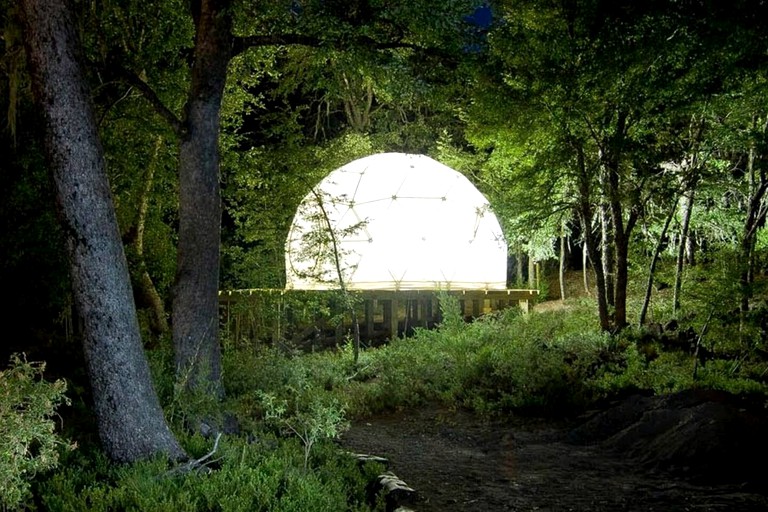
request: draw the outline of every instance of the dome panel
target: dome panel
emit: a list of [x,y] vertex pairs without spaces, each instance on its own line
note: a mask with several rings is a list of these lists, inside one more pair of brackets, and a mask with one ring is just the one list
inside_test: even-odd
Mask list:
[[297,210],[286,243],[286,287],[297,289],[334,289],[339,285],[335,253],[339,254],[339,265],[347,287],[351,289],[506,289],[506,245],[500,226],[485,197],[460,173],[426,156],[397,153],[383,153],[355,160],[331,173],[305,197]]

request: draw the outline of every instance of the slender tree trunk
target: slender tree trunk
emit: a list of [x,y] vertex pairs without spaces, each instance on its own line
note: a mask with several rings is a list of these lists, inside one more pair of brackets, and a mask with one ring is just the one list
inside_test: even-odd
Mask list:
[[364,133],[369,129],[374,97],[373,87],[372,83],[360,83],[354,79],[350,80],[346,72],[341,72],[341,78],[344,91],[341,96],[347,121],[354,131],[360,133]]
[[741,241],[739,259],[740,268],[740,286],[741,290],[740,303],[740,310],[743,314],[749,311],[749,301],[751,297],[750,286],[751,286],[749,266],[754,245],[752,239],[746,238]]
[[190,90],[185,110],[186,130],[180,144],[179,169],[180,192],[179,203],[179,234],[177,272],[173,308],[173,331],[177,376],[187,387],[198,388],[202,386],[220,396],[224,394],[221,379],[221,359],[219,341],[218,296],[220,254],[221,204],[219,181],[219,152],[218,141],[221,103],[232,46],[230,7],[228,0],[199,0],[196,19],[196,38]]
[[562,232],[560,238],[559,268],[559,279],[561,301],[566,299],[565,286],[565,268],[566,246],[566,240],[564,232]]
[[676,198],[667,216],[657,244],[655,245],[649,266],[648,275],[643,303],[641,309],[638,322],[639,326],[644,325],[648,310],[652,291],[655,269],[672,219],[677,209],[679,198]]
[[694,239],[694,235],[692,235],[690,230],[690,228],[686,238],[686,264],[689,266],[696,266],[696,258],[695,254],[696,244]]
[[519,287],[523,282],[523,254],[521,250],[517,250],[516,255],[516,282]]
[[529,288],[533,289],[537,288],[536,278],[535,271],[535,261],[529,253],[527,256],[528,266],[528,282]]
[[588,252],[587,241],[586,236],[583,241],[582,256],[582,264],[583,282],[585,293],[589,296],[591,295],[591,291],[589,287],[588,278]]
[[138,275],[134,283],[135,295],[139,298],[139,302],[150,310],[150,330],[157,335],[161,335],[169,330],[164,304],[147,269],[144,253],[144,235],[150,196],[154,181],[154,175],[163,138],[158,136],[152,158],[148,166],[136,221],[136,233],[133,245],[137,260],[138,268]]
[[577,155],[578,199],[578,212],[585,240],[585,246],[595,274],[599,319],[602,330],[609,331],[611,326],[608,303],[606,299],[606,285],[603,271],[601,255],[597,248],[598,247],[597,238],[591,229],[593,217],[590,181],[583,150],[580,145],[576,143],[575,148]]
[[[751,287],[753,275],[752,267],[754,247],[758,229],[764,224],[768,207],[765,203],[765,197],[768,190],[768,177],[765,169],[755,169],[756,151],[752,146],[749,151],[747,163],[747,173],[750,181],[749,186],[750,193],[748,209],[741,242],[739,259],[741,296],[740,307],[742,313],[746,313],[749,309],[749,301],[751,297]],[[753,123],[753,128],[757,128],[757,118]],[[767,126],[763,125],[763,133]]]
[[[338,240],[334,229],[327,211],[324,205],[322,195],[313,187],[311,190],[315,198],[323,218],[331,243],[333,261],[340,290],[342,294],[344,305],[350,315],[353,326],[353,364],[356,366],[359,360],[360,342],[360,334],[359,323],[356,309],[353,298],[348,290],[341,263],[341,249],[338,244]],[[406,303],[406,326],[405,331],[407,331],[407,324],[410,313],[410,306]]]
[[676,264],[675,281],[673,295],[673,311],[674,315],[678,314],[680,307],[680,297],[682,286],[682,280],[685,256],[686,238],[687,240],[690,225],[690,221],[695,197],[696,185],[694,182],[682,199],[682,215],[683,215],[679,237]]
[[184,458],[185,454],[168,428],[152,384],[148,365],[142,348],[126,259],[119,233],[89,92],[78,58],[79,46],[75,32],[76,24],[65,0],[22,0],[21,11],[26,34],[25,40],[35,94],[46,125],[46,147],[49,164],[53,173],[60,218],[66,238],[75,305],[83,323],[83,340],[99,432],[105,451],[112,460],[129,462],[163,453],[175,459]]
[[600,215],[601,237],[600,246],[601,264],[605,282],[606,303],[612,308],[615,304],[614,275],[613,271],[614,265],[614,250],[615,240],[614,240],[608,205],[602,202],[599,209]]

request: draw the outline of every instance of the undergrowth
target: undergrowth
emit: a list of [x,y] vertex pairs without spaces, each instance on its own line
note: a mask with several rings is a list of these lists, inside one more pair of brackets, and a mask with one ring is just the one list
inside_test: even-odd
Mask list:
[[735,393],[766,393],[767,364],[754,350],[763,343],[756,330],[743,329],[736,341],[719,339],[728,328],[726,320],[713,319],[709,331],[702,332],[701,324],[680,325],[675,332],[689,333],[708,357],[696,359],[690,346],[665,346],[661,337],[649,334],[648,329],[629,328],[614,337],[598,329],[591,301],[569,300],[564,309],[523,315],[510,309],[465,324],[455,303],[443,298],[443,323],[435,330],[417,330],[414,336],[362,351],[356,365],[350,344],[326,352],[305,353],[257,344],[238,343],[223,352],[225,402],[182,396],[174,382],[171,350],[162,347],[151,354],[150,360],[158,391],[170,422],[190,456],[199,457],[211,450],[213,439],[186,434],[187,417],[232,418],[237,427],[232,434],[224,435],[208,471],[174,472],[163,459],[117,467],[92,445],[62,456],[58,472],[36,480],[35,501],[43,510],[160,510],[285,511],[370,510],[383,505],[370,502],[365,488],[381,467],[361,466],[333,443],[347,429],[350,418],[437,402],[449,407],[472,409],[482,415],[531,414],[564,417],[629,393],[667,393],[693,388],[719,389]]
[[[159,459],[121,466],[110,463],[99,450],[77,453],[61,463],[70,470],[59,472],[40,485],[41,504],[48,511],[76,511],[145,510],[174,512],[179,511],[305,511],[372,510],[365,500],[365,486],[381,468],[369,465],[361,471],[356,460],[341,453],[331,444],[320,444],[313,449],[312,471],[302,471],[303,452],[296,442],[271,436],[251,440],[240,436],[224,436],[221,441],[217,455],[218,463],[208,471],[194,471],[182,474],[173,472],[165,460]],[[181,441],[192,455],[199,455],[210,449],[210,441],[197,436],[186,436]]]
[[[241,416],[258,418],[261,405],[249,390],[262,390],[289,401],[301,390],[301,400],[307,403],[335,400],[343,405],[350,416],[359,417],[384,411],[413,407],[430,402],[470,409],[483,414],[529,413],[562,416],[579,412],[599,402],[634,392],[664,393],[693,388],[719,389],[736,393],[766,393],[764,377],[768,370],[764,362],[745,357],[730,359],[733,354],[712,352],[708,360],[697,363],[692,350],[657,346],[650,352],[642,342],[647,332],[631,327],[615,337],[599,330],[591,301],[569,300],[567,309],[524,315],[515,310],[507,310],[467,323],[462,320],[456,304],[443,300],[443,324],[434,330],[417,330],[413,337],[393,340],[386,345],[362,351],[358,366],[353,365],[350,349],[308,354],[289,353],[264,347],[230,353],[227,358],[230,377],[228,389]],[[722,342],[703,336],[700,344],[710,347],[723,346]]]

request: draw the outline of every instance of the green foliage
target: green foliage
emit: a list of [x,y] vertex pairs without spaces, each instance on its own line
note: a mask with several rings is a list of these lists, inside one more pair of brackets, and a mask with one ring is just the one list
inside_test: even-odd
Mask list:
[[[257,425],[271,407],[281,421],[293,411],[313,411],[313,402],[322,405],[311,414],[333,418],[327,406],[344,407],[351,417],[415,406],[434,401],[490,414],[526,410],[530,412],[560,415],[578,411],[597,401],[635,391],[663,393],[694,387],[708,387],[736,392],[764,390],[765,365],[755,353],[755,341],[740,345],[712,322],[701,342],[702,350],[715,354],[699,365],[695,379],[693,353],[681,347],[646,344],[644,331],[626,330],[616,337],[600,331],[589,301],[568,300],[566,310],[521,315],[517,310],[508,310],[465,324],[456,302],[447,297],[441,298],[443,321],[437,330],[418,330],[412,338],[392,340],[388,345],[361,351],[358,367],[352,366],[346,349],[311,354],[287,353],[278,349],[259,349],[240,347],[225,354],[226,381],[237,415]],[[688,324],[679,328],[687,332]]]
[[362,370],[341,392],[349,401],[350,411],[357,414],[417,405],[427,401],[437,401],[471,408],[488,413],[522,409],[558,413],[577,407],[589,398],[588,381],[601,354],[607,346],[607,336],[596,329],[592,315],[583,310],[580,314],[563,315],[559,313],[523,316],[513,309],[465,325],[447,302],[444,312],[445,321],[436,331],[419,330],[413,338],[396,340],[385,347],[364,351],[361,355]]
[[[336,424],[337,435],[344,426],[345,401],[342,396],[335,396],[329,392],[342,388],[352,374],[352,359],[344,352],[334,353],[330,352],[300,355],[287,354],[279,349],[263,347],[226,350],[223,355],[224,381],[231,407],[246,427],[255,428],[269,415],[279,423],[293,417],[306,416],[307,421],[312,422],[313,412],[327,411],[338,420],[328,422]],[[325,419],[319,417],[318,422],[323,423]]]
[[0,372],[0,463],[0,509],[15,509],[25,503],[31,496],[30,481],[41,473],[51,470],[58,465],[60,448],[73,449],[74,445],[62,439],[55,431],[56,424],[53,418],[57,406],[70,401],[65,397],[66,383],[62,380],[47,382],[42,379],[46,364],[27,362],[24,357],[13,355],[8,368]]
[[[333,445],[322,443],[313,451],[312,471],[302,471],[303,450],[295,440],[283,440],[266,435],[250,440],[237,437],[223,437],[219,443],[215,467],[209,471],[178,472],[168,467],[165,460],[153,460],[123,466],[110,463],[100,451],[63,459],[63,469],[41,484],[38,490],[45,510],[64,511],[156,510],[161,511],[198,510],[255,512],[259,511],[326,512],[344,510],[356,511],[370,510],[365,501],[365,487],[374,472],[381,468],[368,467],[361,471],[353,458],[339,452]],[[210,451],[210,443],[196,436],[181,440],[191,454]]]
[[[456,302],[445,296],[441,301],[443,323],[435,330],[418,330],[415,336],[361,352],[359,364],[354,367],[348,347],[309,354],[244,343],[227,345],[222,358],[227,398],[223,408],[236,415],[243,437],[223,436],[211,473],[170,474],[165,461],[151,461],[130,466],[114,467],[99,453],[76,454],[66,459],[64,469],[39,486],[40,501],[51,510],[179,509],[196,510],[365,510],[364,489],[378,468],[366,467],[362,473],[350,459],[340,454],[332,440],[346,428],[346,417],[416,406],[428,402],[439,402],[451,407],[465,407],[483,414],[529,413],[561,416],[578,413],[600,401],[635,392],[666,393],[694,387],[765,394],[766,362],[745,353],[735,359],[708,359],[700,364],[694,379],[692,353],[644,342],[645,331],[628,329],[615,337],[600,331],[590,301],[568,300],[566,309],[525,315],[511,309],[465,324]],[[184,448],[195,458],[209,453],[212,441],[196,435],[183,437]],[[717,338],[706,334],[701,345],[711,349],[719,347]],[[167,355],[154,362],[153,369],[167,363]]]
[[305,472],[309,469],[309,459],[317,442],[323,440],[334,440],[349,426],[345,420],[345,408],[334,399],[324,401],[316,395],[309,395],[306,390],[293,390],[292,405],[286,400],[280,400],[274,395],[262,392],[257,394],[264,411],[264,418],[267,423],[282,428],[286,428],[300,440],[304,449],[304,455],[303,468]]
[[221,429],[225,421],[225,412],[222,408],[217,394],[204,385],[198,386],[193,388],[188,385],[189,372],[185,375],[176,375],[175,362],[170,335],[161,338],[155,348],[147,352],[148,360],[153,379],[155,389],[165,414],[166,419],[173,428],[179,431],[190,430],[197,430],[201,421],[214,428]]

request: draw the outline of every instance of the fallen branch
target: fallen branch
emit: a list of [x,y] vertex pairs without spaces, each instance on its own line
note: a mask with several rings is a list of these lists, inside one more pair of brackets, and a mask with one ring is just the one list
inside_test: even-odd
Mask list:
[[215,440],[214,445],[211,451],[205,455],[197,459],[190,460],[184,464],[177,466],[168,472],[165,476],[171,476],[179,473],[184,474],[194,471],[210,471],[209,465],[222,459],[208,460],[217,452],[220,439],[222,434],[218,433]]

